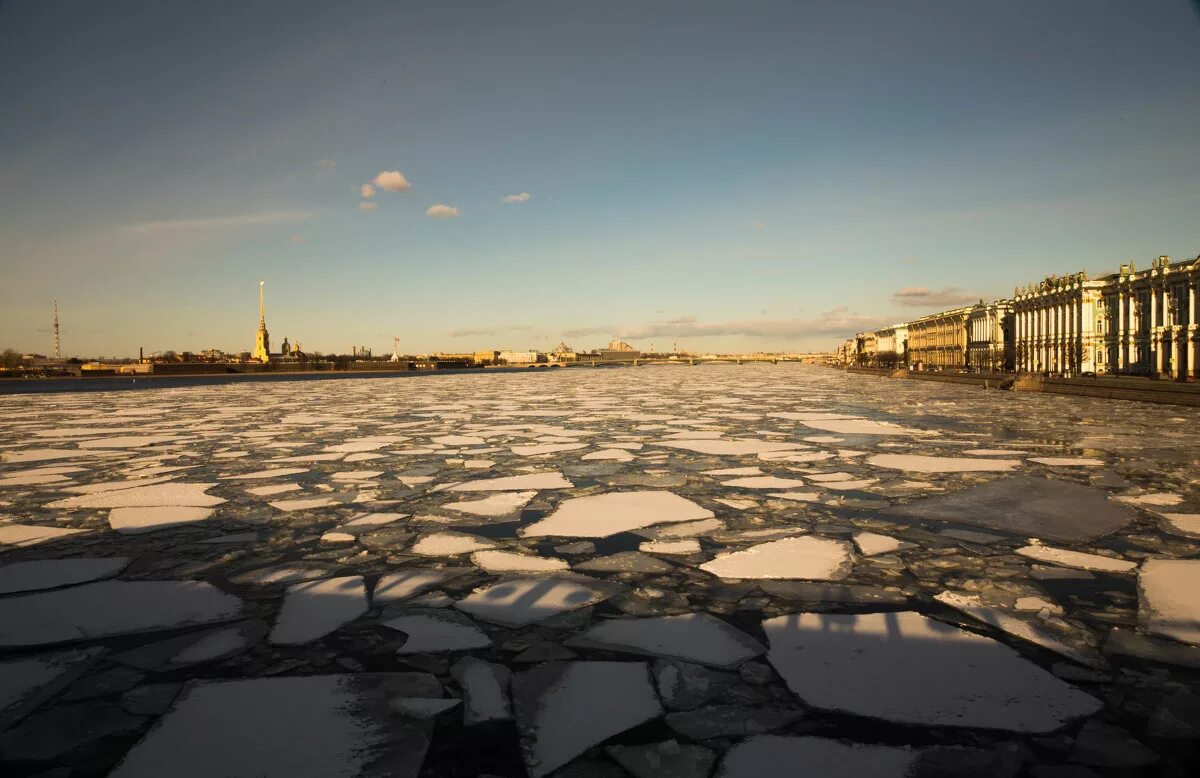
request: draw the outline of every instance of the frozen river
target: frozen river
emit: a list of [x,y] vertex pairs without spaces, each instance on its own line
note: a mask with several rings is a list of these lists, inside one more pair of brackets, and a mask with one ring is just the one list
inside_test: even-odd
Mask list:
[[800,365],[639,368],[276,383],[0,397],[0,773],[23,776],[62,766],[80,775],[157,776],[745,776],[800,775],[1081,776],[1095,774],[1184,774],[1200,757],[1200,414],[1190,409],[883,379]]

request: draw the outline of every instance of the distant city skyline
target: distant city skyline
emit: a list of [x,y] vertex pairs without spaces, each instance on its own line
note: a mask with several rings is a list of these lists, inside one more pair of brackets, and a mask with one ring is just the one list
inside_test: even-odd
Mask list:
[[638,346],[709,351],[831,350],[848,335],[946,308],[999,297],[1050,274],[1114,272],[1121,263],[1200,254],[1200,92],[1194,86],[1200,17],[1193,2],[829,3],[398,4],[289,2],[223,5],[119,1],[102,3],[0,3],[0,145],[0,347],[50,354],[56,299],[63,355],[124,356],[165,350],[254,349],[256,284],[265,279],[270,336],[325,353],[366,345],[377,354],[426,352],[599,346],[616,337]]

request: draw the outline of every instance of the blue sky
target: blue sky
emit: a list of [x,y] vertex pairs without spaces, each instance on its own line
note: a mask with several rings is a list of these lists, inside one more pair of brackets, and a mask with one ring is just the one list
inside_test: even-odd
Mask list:
[[[68,354],[123,355],[166,349],[251,349],[257,320],[257,281],[265,279],[271,334],[326,353],[364,344],[386,353],[395,334],[407,352],[598,345],[617,334],[641,347],[734,350],[831,348],[843,334],[1011,291],[1053,272],[1111,272],[1122,261],[1200,254],[1200,15],[1187,0],[1011,2],[438,2],[77,2],[9,0],[0,4],[0,346],[47,352],[52,298],[58,297]],[[386,171],[400,171],[410,188],[362,197],[361,187]],[[426,214],[439,204],[458,211],[448,219]]]

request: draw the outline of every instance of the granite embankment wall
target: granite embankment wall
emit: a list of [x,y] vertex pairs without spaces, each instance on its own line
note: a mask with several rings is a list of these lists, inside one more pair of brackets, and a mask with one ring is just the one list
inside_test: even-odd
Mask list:
[[886,377],[972,385],[985,388],[1040,392],[1181,405],[1200,407],[1200,384],[1161,379],[1157,380],[1137,377],[1089,377],[1055,378],[1029,374],[976,374],[912,371],[862,367],[848,367],[846,372]]

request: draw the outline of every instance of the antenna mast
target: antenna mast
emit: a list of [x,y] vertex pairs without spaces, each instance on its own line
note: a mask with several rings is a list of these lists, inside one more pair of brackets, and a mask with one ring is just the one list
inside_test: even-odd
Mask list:
[[53,336],[54,358],[61,359],[60,336],[60,330],[57,303],[55,298],[54,303]]

